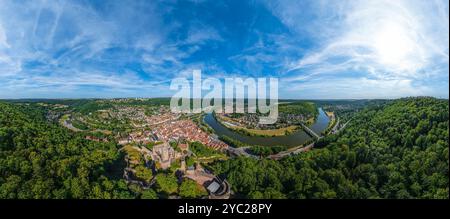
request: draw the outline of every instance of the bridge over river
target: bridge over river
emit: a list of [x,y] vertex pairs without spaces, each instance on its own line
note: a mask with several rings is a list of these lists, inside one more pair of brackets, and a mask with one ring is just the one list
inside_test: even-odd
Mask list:
[[300,125],[304,128],[294,131],[292,134],[281,136],[265,137],[267,136],[248,136],[234,131],[228,128],[216,120],[212,114],[207,114],[204,118],[205,123],[213,129],[215,134],[219,136],[226,136],[233,139],[237,140],[247,145],[274,146],[280,146],[295,147],[303,144],[313,138],[313,140],[320,138],[320,134],[316,134],[326,129],[330,121],[330,119],[323,110],[319,107],[319,115],[312,126]]
[[311,136],[317,138],[315,139],[319,139],[322,137],[316,133],[311,129],[309,127],[302,123],[300,123],[300,124],[305,131],[306,132],[311,135]]

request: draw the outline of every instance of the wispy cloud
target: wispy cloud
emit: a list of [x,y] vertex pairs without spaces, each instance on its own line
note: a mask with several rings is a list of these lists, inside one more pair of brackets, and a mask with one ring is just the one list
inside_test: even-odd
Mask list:
[[180,25],[176,22],[165,22],[163,17],[164,13],[171,10],[172,5],[161,5],[157,2],[137,1],[131,1],[124,7],[122,1],[111,1],[103,5],[94,5],[94,2],[60,1],[51,2],[43,1],[16,2],[11,1],[3,1],[0,5],[0,78],[0,85],[4,85],[1,97],[16,96],[6,91],[14,93],[14,88],[21,89],[51,86],[55,88],[61,88],[52,91],[61,91],[69,87],[81,90],[83,86],[108,87],[112,89],[142,89],[158,84],[167,84],[168,80],[192,64],[182,62],[196,51],[201,44],[209,40],[218,41],[222,40],[220,35],[213,27],[196,22],[189,30],[186,36],[178,37],[169,34],[181,32]]
[[[74,97],[103,96],[155,96],[168,95],[168,85],[171,79],[178,77],[190,77],[193,69],[201,69],[204,77],[225,77],[229,76],[250,77],[278,76],[283,84],[280,88],[280,93],[296,98],[345,96],[355,93],[362,97],[423,95],[448,96],[448,78],[449,28],[448,2],[442,0],[424,1],[289,1],[170,1],[143,1],[139,0],[83,1],[62,0],[52,1],[19,1],[0,0],[0,98],[66,96]],[[325,87],[333,85],[329,90],[317,90],[321,84]],[[302,92],[286,92],[294,89]]]
[[[298,98],[298,96],[308,99],[353,99],[376,98],[397,98],[401,97],[423,95],[423,93],[439,96],[426,86],[414,84],[412,80],[403,79],[399,80],[370,79],[365,77],[357,78],[347,78],[330,80],[322,77],[310,80],[306,83],[300,82],[290,82],[286,90],[282,91],[284,96],[287,98]],[[310,90],[316,91],[311,94]],[[372,91],[377,90],[377,93]],[[333,93],[333,96],[328,94]],[[282,84],[281,86],[286,86]]]
[[[319,77],[330,76],[326,79],[346,84],[352,84],[356,77],[360,77],[360,81],[364,82],[365,78],[369,77],[371,81],[377,81],[381,83],[362,83],[369,92],[381,94],[387,88],[381,85],[390,83],[400,89],[411,90],[410,95],[427,95],[431,89],[422,89],[417,87],[416,91],[420,91],[425,93],[411,92],[415,85],[412,81],[430,80],[434,77],[442,78],[448,82],[448,39],[449,35],[448,22],[448,2],[441,1],[319,1],[315,3],[308,2],[308,4],[289,1],[274,2],[270,1],[268,5],[275,15],[294,32],[298,34],[310,33],[316,45],[312,49],[303,54],[300,58],[289,63],[286,66],[288,76],[285,81],[307,81]],[[435,66],[441,66],[438,73]],[[392,90],[396,95],[401,91]],[[355,77],[349,77],[349,73],[353,73]],[[341,79],[347,77],[347,82]],[[435,74],[428,74],[432,70]],[[306,10],[297,10],[304,7]],[[310,21],[311,17],[316,18]]]

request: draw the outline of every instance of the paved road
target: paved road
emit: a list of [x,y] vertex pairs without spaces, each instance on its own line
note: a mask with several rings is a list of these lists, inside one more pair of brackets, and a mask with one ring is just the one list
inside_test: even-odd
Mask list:
[[339,117],[335,118],[337,119],[336,122],[331,131],[331,133],[334,133],[332,134],[336,133],[339,125],[340,121]]
[[64,120],[62,124],[63,126],[73,131],[77,132],[81,131],[83,131],[79,129],[74,127],[70,122],[67,121],[69,120]]
[[[333,134],[335,134],[339,132],[344,129],[351,120],[350,118],[342,127],[338,129],[339,128],[333,129]],[[337,125],[334,126],[337,127]]]
[[236,148],[229,146],[227,149],[229,152],[235,155],[240,156],[244,156],[253,158],[258,159],[259,157],[255,155],[249,154],[250,153],[246,152],[246,149],[248,149],[251,147],[240,147]]
[[280,153],[268,156],[268,158],[276,160],[278,160],[284,157],[288,156],[293,155],[304,152],[311,150],[314,146],[314,143],[312,143],[308,145],[303,147],[304,146],[300,146],[298,147],[292,148],[288,150],[280,152]]
[[[280,153],[268,156],[268,158],[277,160],[287,156],[304,152],[311,150],[314,146],[314,143],[312,143],[304,147],[301,147],[301,146],[289,149],[290,150],[280,152]],[[337,129],[333,130],[333,134],[334,134],[344,129],[351,119],[345,123],[340,129]],[[338,123],[334,125],[337,127]],[[336,121],[339,122],[339,121],[340,120]]]
[[[267,158],[271,159],[278,160],[284,157],[299,153],[308,151],[314,147],[314,143],[312,143],[306,146],[301,146],[289,149],[273,155],[269,155]],[[251,147],[240,147],[238,148],[228,147],[228,151],[233,154],[239,156],[243,156],[252,158],[257,159],[259,159],[259,157],[249,153],[245,151]]]

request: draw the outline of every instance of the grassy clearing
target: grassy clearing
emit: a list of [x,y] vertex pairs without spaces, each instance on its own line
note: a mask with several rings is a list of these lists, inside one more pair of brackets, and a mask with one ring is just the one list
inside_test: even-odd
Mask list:
[[262,136],[282,136],[290,134],[296,130],[299,127],[294,125],[288,127],[276,129],[261,130],[259,129],[253,129],[241,128],[245,131],[255,135]]
[[134,164],[134,165],[143,163],[143,159],[140,152],[131,145],[127,145],[122,148],[122,149],[128,156],[130,160],[130,163]]
[[292,133],[299,128],[295,125],[277,129],[268,129],[264,130],[260,129],[250,129],[234,125],[231,125],[230,122],[234,122],[232,119],[225,116],[218,116],[218,121],[223,125],[233,130],[245,135],[254,136],[271,137],[288,135]]

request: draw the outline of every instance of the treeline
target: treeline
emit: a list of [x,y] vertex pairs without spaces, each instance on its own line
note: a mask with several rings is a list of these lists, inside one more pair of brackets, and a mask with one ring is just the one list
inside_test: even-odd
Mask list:
[[248,146],[250,145],[245,144],[242,142],[229,137],[225,135],[221,135],[220,137],[219,135],[219,140],[220,140],[231,146],[236,148],[239,147],[243,147]]
[[[279,153],[279,152],[284,151],[288,149],[288,147],[284,146],[267,146],[253,145],[249,145],[237,140],[224,135],[223,135],[219,137],[219,139],[231,146],[236,148],[241,147],[245,147],[249,146],[249,152],[252,154],[259,156],[266,156]],[[304,143],[304,145],[310,144],[309,140]]]
[[287,103],[278,105],[279,111],[280,113],[291,114],[299,115],[303,115],[308,118],[309,117],[316,117],[319,113],[317,108],[315,104],[313,102],[297,101],[298,102]]
[[85,140],[81,134],[73,133],[55,124],[48,123],[44,118],[45,113],[43,108],[33,105],[28,106],[5,103],[0,103],[0,199],[8,198],[12,199],[21,198],[19,199],[78,198],[135,198],[141,195],[133,192],[128,188],[127,184],[121,177],[122,172],[118,170],[118,176],[114,176],[114,167],[118,161],[123,159],[117,149],[116,144],[112,143],[98,142]]
[[213,168],[217,174],[224,174],[235,192],[242,197],[249,198],[388,198],[449,198],[449,106],[448,101],[425,97],[418,98],[406,98],[367,108],[355,114],[351,121],[339,136],[333,135],[320,140],[320,147],[279,161],[265,159],[259,160],[243,157],[216,163]]
[[331,121],[328,125],[326,129],[321,132],[321,135],[324,136],[328,135],[332,129],[333,129],[336,124],[338,120],[337,116],[335,119],[331,120]]
[[282,151],[284,151],[288,149],[288,147],[284,146],[251,146],[250,149],[249,149],[252,154],[260,156],[264,156],[264,157],[269,155],[276,154]]
[[[70,102],[72,107],[75,112],[79,112],[83,114],[86,114],[100,110],[104,110],[112,108],[115,106],[143,106],[148,107],[153,106],[170,105],[170,98],[162,98],[140,99],[134,99],[130,98],[128,99],[98,99],[100,100],[92,99],[87,99],[73,100]],[[65,103],[62,99],[60,103]]]
[[189,148],[196,156],[201,157],[206,157],[213,156],[221,153],[217,151],[209,147],[208,147],[201,143],[196,141],[197,142],[190,142],[189,144]]

